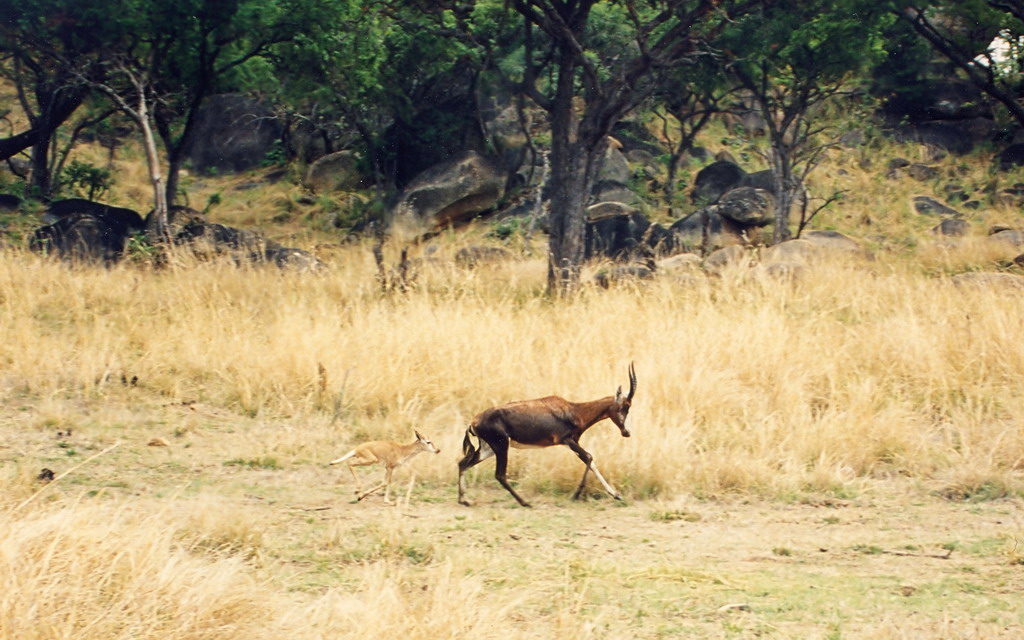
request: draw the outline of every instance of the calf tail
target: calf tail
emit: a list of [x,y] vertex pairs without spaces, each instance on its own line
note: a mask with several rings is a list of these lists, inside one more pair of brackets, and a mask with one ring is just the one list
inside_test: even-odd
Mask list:
[[353,450],[341,457],[334,460],[329,463],[329,465],[333,465],[338,464],[347,460],[351,458],[355,455],[356,452],[354,448]]

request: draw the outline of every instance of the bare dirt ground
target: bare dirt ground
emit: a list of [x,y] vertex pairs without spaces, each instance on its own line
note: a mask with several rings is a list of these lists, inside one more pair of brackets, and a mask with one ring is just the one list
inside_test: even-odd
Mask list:
[[[471,483],[469,508],[456,504],[455,467],[449,450],[443,462],[452,464],[452,483],[416,473],[442,461],[425,454],[396,474],[397,506],[386,506],[379,495],[354,504],[349,471],[323,464],[338,451],[305,450],[280,426],[237,416],[208,421],[200,428],[180,431],[182,408],[121,408],[88,418],[67,437],[67,410],[8,407],[0,417],[0,468],[26,499],[53,504],[86,500],[167,510],[169,522],[199,531],[216,547],[244,555],[254,575],[279,590],[312,596],[334,588],[364,589],[368,568],[383,565],[401,593],[414,594],[438,588],[438,575],[446,574],[469,612],[484,608],[501,625],[524,637],[660,638],[665,637],[918,638],[1024,638],[1024,503],[1018,498],[969,503],[944,500],[912,480],[866,480],[847,498],[801,496],[774,500],[730,495],[701,500],[688,495],[617,503],[605,497],[575,503],[564,493],[523,489],[536,507],[524,510],[491,479],[493,465],[483,464]],[[67,475],[44,487],[34,479],[41,466]],[[152,435],[161,433],[169,446],[149,446]]]

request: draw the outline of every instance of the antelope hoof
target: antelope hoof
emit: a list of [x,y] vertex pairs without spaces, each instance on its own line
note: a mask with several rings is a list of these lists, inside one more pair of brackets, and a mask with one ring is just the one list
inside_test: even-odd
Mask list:
[[458,503],[464,506],[468,507],[472,506],[471,502],[465,499],[459,499]]
[[616,494],[612,496],[614,497],[613,498],[618,501],[624,501],[624,500],[620,495]]

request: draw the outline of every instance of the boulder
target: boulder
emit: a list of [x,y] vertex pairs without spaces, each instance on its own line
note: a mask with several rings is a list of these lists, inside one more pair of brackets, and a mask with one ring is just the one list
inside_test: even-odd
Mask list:
[[80,198],[72,198],[50,202],[43,217],[44,222],[51,224],[63,218],[76,214],[86,214],[103,219],[104,224],[116,232],[126,236],[131,233],[144,231],[144,221],[140,214],[131,209],[113,206]]
[[1019,207],[1024,206],[1024,183],[1015,183],[1014,185],[1001,189],[995,195],[995,201],[1000,204],[1011,207]]
[[643,214],[626,206],[622,214],[602,217],[592,221],[588,220],[585,231],[585,258],[604,257],[622,259],[636,254],[641,247],[646,233],[651,225]]
[[460,249],[456,254],[455,261],[460,267],[471,268],[484,264],[490,264],[509,260],[512,256],[511,252],[504,248],[479,245],[472,245]]
[[37,229],[30,241],[30,247],[37,251],[54,254],[66,260],[111,264],[121,259],[128,237],[144,230],[144,221],[136,211],[81,199],[69,199],[51,203],[43,219],[47,224]]
[[954,218],[947,218],[931,229],[932,234],[949,237],[959,237],[966,236],[969,231],[969,225],[965,220]]
[[785,241],[766,248],[761,253],[761,264],[806,264],[812,262],[821,256],[822,250],[820,246],[808,240],[799,238]]
[[650,248],[654,255],[659,256],[671,255],[679,250],[676,236],[659,223],[651,223],[645,232],[640,244],[644,246]]
[[908,176],[917,181],[924,182],[936,179],[939,175],[939,169],[933,166],[921,163],[912,163],[904,169]]
[[682,253],[657,260],[656,265],[658,271],[669,273],[687,272],[700,267],[702,259],[699,255],[692,253]]
[[1016,229],[1002,228],[997,227],[991,231],[988,237],[991,241],[1008,244],[1014,247],[1020,247],[1024,246],[1024,231]]
[[595,222],[603,219],[617,217],[627,217],[637,212],[636,208],[622,202],[610,201],[606,201],[597,203],[586,208],[586,217],[588,222]]
[[[167,221],[167,234],[172,243],[181,231],[191,225],[206,223],[206,218],[204,214],[190,207],[175,205],[168,208]],[[146,216],[144,224],[145,234],[151,243],[155,244],[163,240],[157,236],[157,218],[153,209]]]
[[633,175],[633,171],[621,149],[621,144],[612,138],[608,138],[609,143],[605,147],[603,154],[597,160],[594,182],[590,192],[592,200],[597,202],[610,201],[617,201],[632,205],[640,203],[640,198],[628,187]]
[[900,142],[915,142],[936,147],[957,155],[964,155],[973,150],[975,146],[990,139],[994,128],[993,120],[984,118],[975,118],[968,120],[941,120],[902,124],[889,129],[890,136]]
[[701,169],[695,177],[693,189],[691,193],[691,201],[695,204],[704,206],[716,203],[725,193],[741,184],[746,172],[736,164],[727,160],[718,160]]
[[312,254],[302,249],[268,245],[265,255],[265,259],[279,268],[303,272],[317,272],[326,268],[322,261]]
[[268,240],[259,232],[241,229],[220,224],[197,220],[193,220],[176,234],[172,240],[175,245],[189,245],[197,256],[205,258],[225,254],[231,254],[242,260],[261,261],[265,259],[267,251],[281,248],[279,244]]
[[609,269],[603,269],[594,275],[595,284],[605,289],[610,288],[613,284],[634,281],[654,279],[655,271],[648,266],[640,265],[623,265],[613,267]]
[[258,167],[263,163],[269,153],[280,146],[283,128],[269,107],[254,99],[236,94],[221,94],[208,97],[197,113],[193,140],[185,151],[185,155],[194,170],[200,173],[242,172]]
[[18,209],[21,205],[21,198],[15,195],[9,194],[4,194],[0,193],[0,210],[7,211],[13,211]]
[[107,219],[88,213],[72,213],[48,225],[36,229],[30,241],[30,248],[35,251],[59,257],[66,260],[77,262],[113,264],[121,258],[128,235],[121,226],[111,225]]
[[713,206],[700,209],[677,221],[670,226],[668,231],[673,240],[672,246],[676,249],[691,250],[702,246],[703,238],[703,215],[707,214],[709,241],[711,247],[720,247],[744,242],[742,231],[735,222],[725,219],[717,213]]
[[739,187],[729,191],[722,196],[716,206],[717,214],[736,222],[745,227],[756,227],[765,226],[773,222],[774,212],[774,198],[768,190],[751,187]]
[[466,222],[495,206],[504,195],[505,176],[498,165],[486,156],[470,151],[432,167],[418,176],[402,190],[391,210],[391,222],[409,227],[414,231],[434,231],[448,226]]
[[517,107],[509,96],[501,95],[483,97],[480,113],[482,124],[493,146],[495,159],[504,168],[511,173],[520,169],[528,157],[528,139],[520,120]]
[[804,279],[808,272],[808,268],[805,263],[799,262],[791,262],[780,261],[767,264],[758,265],[757,271],[772,279],[787,282],[795,282]]
[[1024,143],[1014,143],[1004,149],[998,154],[996,159],[998,167],[1000,171],[1008,171],[1018,166],[1024,165]]
[[801,238],[815,245],[821,249],[834,254],[849,254],[866,255],[865,251],[857,241],[839,232],[823,230],[812,230],[801,233]]
[[985,288],[1019,290],[1024,290],[1024,276],[1000,272],[972,272],[954,275],[950,280],[959,287],[974,287]]
[[749,262],[749,256],[746,250],[742,247],[738,245],[732,245],[717,250],[708,255],[704,260],[703,265],[706,270],[713,273],[720,273],[727,268],[737,266],[746,266]]
[[358,157],[353,151],[345,150],[323,156],[315,161],[308,167],[304,181],[304,186],[316,193],[324,193],[334,191],[350,191],[359,187],[362,181],[358,166]]
[[961,217],[961,213],[955,209],[930,196],[915,196],[913,199],[913,206],[916,212],[923,215],[933,215],[955,217]]

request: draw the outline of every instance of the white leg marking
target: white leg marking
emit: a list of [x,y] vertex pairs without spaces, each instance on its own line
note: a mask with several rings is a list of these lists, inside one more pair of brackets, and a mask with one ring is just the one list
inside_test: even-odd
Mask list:
[[485,441],[481,440],[479,442],[480,445],[479,450],[480,455],[479,457],[479,461],[482,461],[494,456],[495,454],[492,448]]
[[601,474],[596,466],[591,460],[590,469],[598,479],[604,487],[607,492],[614,497],[618,498],[618,493],[604,478]]

